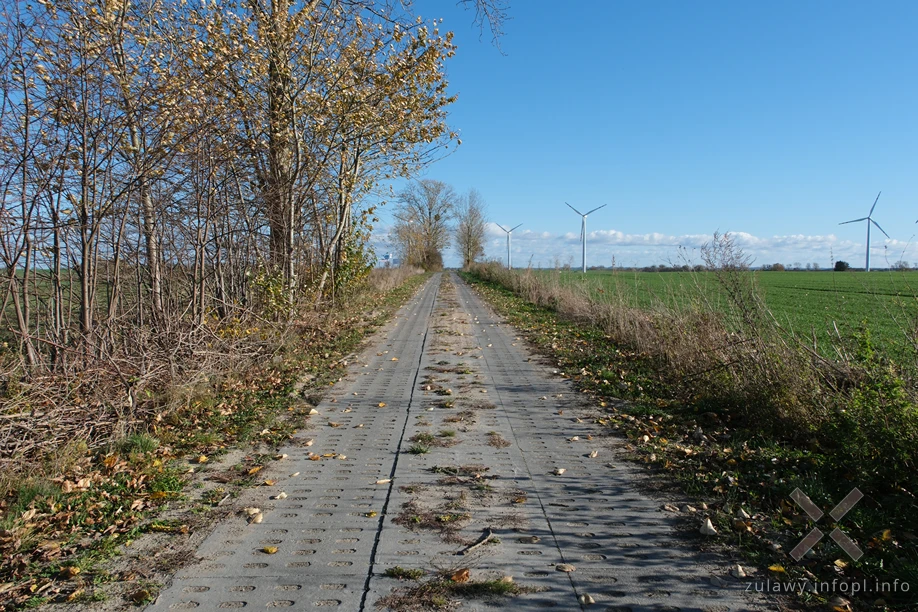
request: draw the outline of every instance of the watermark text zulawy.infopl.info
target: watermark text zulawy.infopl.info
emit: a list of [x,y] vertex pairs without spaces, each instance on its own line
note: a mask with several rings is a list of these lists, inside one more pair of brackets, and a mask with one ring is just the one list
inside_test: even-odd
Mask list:
[[[825,535],[818,527],[814,527],[797,545],[789,554],[797,562],[818,543]],[[837,527],[828,536],[855,561],[859,560],[864,553],[851,538]],[[827,514],[838,523],[864,496],[856,487],[837,505]],[[790,496],[807,514],[814,522],[818,522],[825,514],[810,498],[797,487]]]
[[805,593],[824,594],[839,594],[851,595],[866,594],[885,595],[897,593],[908,593],[911,585],[898,579],[887,581],[876,579],[866,579],[849,581],[836,578],[830,581],[815,581],[807,579],[780,581],[775,580],[753,581],[746,583],[745,592],[753,592],[779,594],[801,594]]

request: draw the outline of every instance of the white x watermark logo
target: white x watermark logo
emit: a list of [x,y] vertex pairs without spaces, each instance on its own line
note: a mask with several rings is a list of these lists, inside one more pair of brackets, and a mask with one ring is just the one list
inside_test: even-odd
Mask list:
[[[826,535],[818,528],[814,527],[789,554],[797,562]],[[828,536],[834,541],[855,561],[861,558],[864,554],[854,541],[837,527]],[[836,506],[828,513],[836,522],[840,521],[850,509],[854,507],[864,496],[856,487]],[[814,522],[818,522],[824,515],[823,511],[797,487],[790,496],[807,514]]]

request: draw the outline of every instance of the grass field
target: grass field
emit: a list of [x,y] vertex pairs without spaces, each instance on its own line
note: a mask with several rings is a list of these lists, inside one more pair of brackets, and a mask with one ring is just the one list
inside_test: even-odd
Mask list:
[[[918,320],[918,272],[869,272],[798,271],[765,272],[752,272],[766,304],[779,324],[796,335],[805,338],[810,346],[816,345],[821,352],[828,354],[840,339],[849,340],[865,323],[878,347],[891,353],[914,350]],[[718,308],[725,307],[727,297],[712,272],[643,272],[622,270],[618,271],[590,271],[585,276],[578,272],[560,272],[558,278],[562,285],[586,285],[593,297],[646,309],[661,307],[684,309],[706,300]],[[554,271],[538,271],[547,275]]]

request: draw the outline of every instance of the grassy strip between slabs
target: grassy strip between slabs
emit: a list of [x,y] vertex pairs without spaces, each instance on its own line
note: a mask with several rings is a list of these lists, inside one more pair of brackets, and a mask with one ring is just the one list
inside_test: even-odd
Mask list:
[[[279,446],[307,424],[310,403],[345,373],[344,357],[354,351],[366,336],[391,316],[429,276],[415,275],[393,290],[365,294],[323,321],[322,333],[277,339],[284,346],[263,362],[236,373],[222,372],[188,390],[182,403],[164,401],[150,421],[136,425],[132,434],[100,447],[90,448],[79,439],[23,472],[5,476],[0,507],[0,608],[8,610],[26,609],[50,602],[88,603],[103,595],[92,586],[120,578],[107,574],[103,563],[144,532],[185,533],[190,526],[156,518],[175,504],[187,500],[188,459],[202,465],[235,448],[263,449]],[[226,480],[236,486],[248,484],[270,455],[254,453]],[[143,604],[155,597],[155,587],[146,588],[140,583],[131,596],[134,604]],[[208,491],[201,499],[216,506],[226,495],[229,486]]]
[[[540,301],[531,297],[539,291],[537,274],[522,281],[523,273],[508,273],[489,266],[462,275],[501,314],[557,365],[559,372],[596,399],[603,412],[596,424],[627,437],[632,459],[654,465],[672,476],[686,493],[702,501],[718,533],[707,542],[729,543],[741,551],[755,581],[788,584],[793,580],[866,585],[871,592],[835,609],[911,610],[918,597],[918,549],[916,543],[915,469],[902,469],[912,464],[915,448],[903,450],[888,440],[852,435],[821,422],[811,427],[792,425],[793,419],[772,415],[757,421],[754,410],[766,410],[765,405],[737,405],[738,398],[719,394],[708,376],[728,376],[729,364],[718,371],[701,373],[694,379],[678,363],[654,353],[650,345],[638,350],[613,341],[609,325],[596,324],[588,303],[573,314],[558,293]],[[832,399],[860,413],[896,402],[906,416],[914,409],[892,367],[870,351],[869,336],[863,340],[863,360],[848,387],[822,392],[838,394]],[[788,554],[815,525],[827,535],[837,527],[856,541],[865,553],[856,562],[826,536],[798,564]],[[826,514],[857,486],[865,496],[837,523],[827,514],[815,524],[789,496],[798,487]],[[804,592],[798,595],[801,605],[823,606],[841,591],[833,593]],[[619,316],[638,316],[650,328],[661,323],[650,313],[634,310]],[[891,411],[890,423],[904,417]],[[701,513],[694,515],[700,526]]]

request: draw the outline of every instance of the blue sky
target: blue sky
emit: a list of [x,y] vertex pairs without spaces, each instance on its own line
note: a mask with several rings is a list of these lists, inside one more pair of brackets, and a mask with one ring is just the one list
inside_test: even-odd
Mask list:
[[[472,15],[447,0],[415,0],[415,9],[426,18],[443,17],[443,27],[455,31],[459,51],[448,67],[451,90],[459,96],[449,119],[464,141],[454,154],[427,169],[425,177],[446,181],[460,191],[476,187],[487,201],[489,220],[506,225],[525,224],[514,235],[514,264],[579,263],[579,219],[563,202],[583,210],[609,205],[588,219],[588,264],[648,265],[677,259],[677,246],[698,247],[716,231],[733,231],[757,263],[819,262],[825,268],[833,257],[863,266],[865,235],[863,224],[838,226],[838,222],[866,215],[879,190],[883,191],[874,216],[894,240],[873,232],[872,265],[904,259],[917,262],[918,170],[918,2],[863,2],[581,1],[515,0],[500,51],[472,25]],[[503,232],[491,227],[487,256],[505,257]]]

